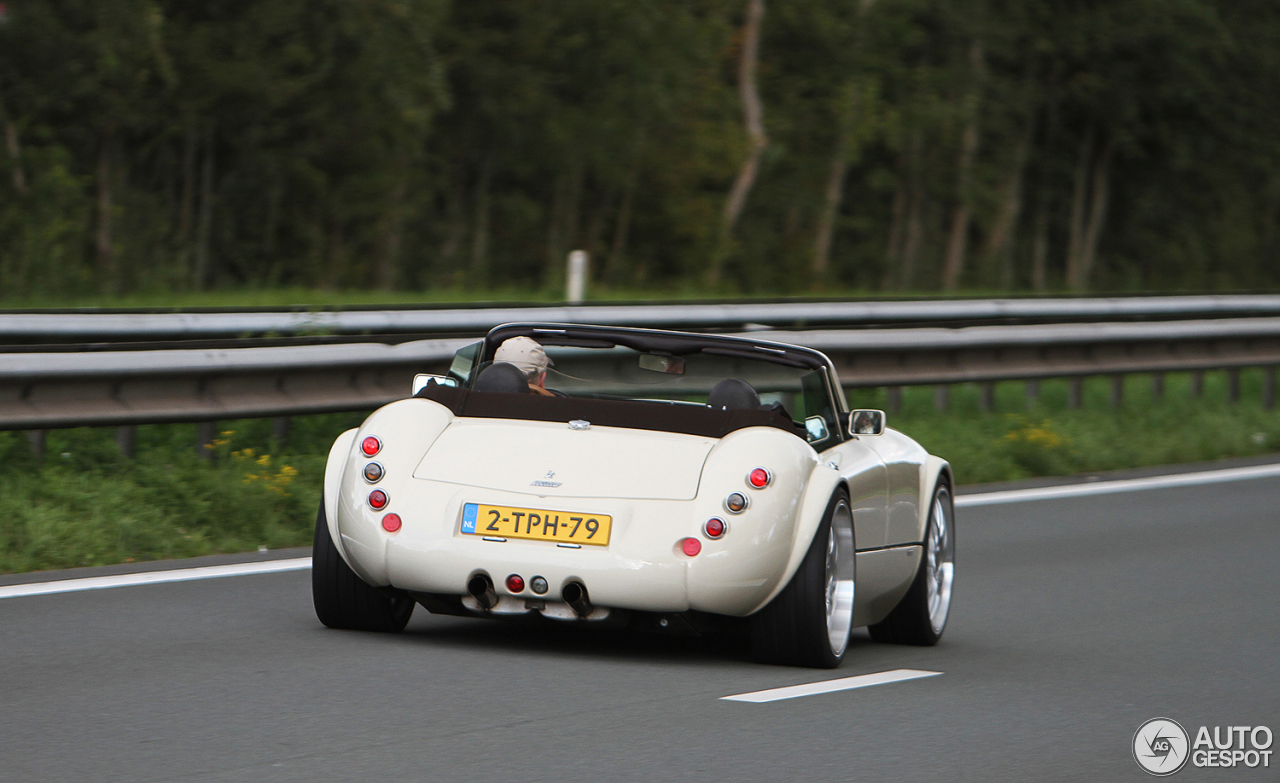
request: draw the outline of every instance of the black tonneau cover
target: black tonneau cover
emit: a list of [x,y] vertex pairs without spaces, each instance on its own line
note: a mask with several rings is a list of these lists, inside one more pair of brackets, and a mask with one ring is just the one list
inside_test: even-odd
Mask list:
[[458,417],[515,419],[560,422],[584,419],[594,425],[680,433],[717,438],[746,427],[765,426],[779,429],[801,438],[805,437],[805,430],[793,422],[782,407],[777,404],[757,409],[713,409],[706,406],[632,400],[617,400],[479,391],[429,384],[414,396],[444,404]]

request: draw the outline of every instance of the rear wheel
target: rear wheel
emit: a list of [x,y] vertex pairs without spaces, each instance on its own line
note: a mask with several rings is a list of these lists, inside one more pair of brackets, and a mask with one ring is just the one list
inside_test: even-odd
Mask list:
[[406,594],[392,588],[380,588],[367,585],[343,560],[330,536],[323,502],[318,512],[314,537],[312,579],[313,603],[317,616],[324,625],[332,628],[386,632],[399,632],[405,627],[413,611],[415,601]]
[[750,618],[753,653],[764,662],[819,668],[836,668],[846,652],[852,624],[855,583],[855,563],[853,519],[847,496],[842,490],[832,497],[825,515],[799,568],[789,584],[762,610]]
[[940,640],[948,620],[954,579],[955,539],[954,509],[949,486],[943,477],[935,488],[925,535],[924,550],[916,576],[910,588],[898,605],[883,621],[869,627],[870,634],[876,641],[927,646],[935,645]]

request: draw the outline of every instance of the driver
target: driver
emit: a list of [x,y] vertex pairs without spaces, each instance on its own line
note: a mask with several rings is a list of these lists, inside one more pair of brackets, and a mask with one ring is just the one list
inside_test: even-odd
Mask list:
[[547,367],[552,363],[539,343],[529,337],[520,336],[506,339],[495,352],[493,362],[510,362],[526,375],[530,393],[543,396],[556,396],[545,388],[545,379]]

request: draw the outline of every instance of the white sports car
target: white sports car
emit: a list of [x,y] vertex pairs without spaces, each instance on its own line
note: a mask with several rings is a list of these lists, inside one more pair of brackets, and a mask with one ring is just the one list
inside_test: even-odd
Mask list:
[[[538,615],[575,623],[617,623],[685,631],[746,622],[755,654],[765,661],[817,667],[839,666],[853,628],[867,625],[878,640],[931,646],[941,638],[948,616],[954,575],[954,522],[951,467],[903,434],[885,428],[883,411],[849,411],[832,362],[816,350],[746,338],[582,325],[514,324],[497,327],[482,341],[459,351],[447,376],[418,376],[412,397],[386,405],[336,440],[329,455],[314,544],[313,597],[318,618],[329,627],[396,632],[404,627],[416,603],[436,613],[483,617]],[[528,372],[492,358],[505,340],[532,337],[551,363],[544,386],[530,393]]]

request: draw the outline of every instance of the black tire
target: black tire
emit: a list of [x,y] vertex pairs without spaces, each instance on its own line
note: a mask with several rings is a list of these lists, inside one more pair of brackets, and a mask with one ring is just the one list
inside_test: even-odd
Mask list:
[[[912,584],[900,602],[884,620],[868,627],[872,639],[881,642],[926,646],[936,645],[943,635],[950,610],[952,584],[954,577],[955,518],[950,485],[946,476],[939,479],[931,497],[929,514],[920,564]],[[950,573],[938,578],[945,580],[945,597],[938,607],[931,606],[930,580],[934,581],[935,591],[942,592],[940,583],[935,577],[940,573],[930,566],[930,553],[940,529],[937,517],[939,509],[943,514],[941,534],[943,548],[949,552]],[[933,561],[940,562],[936,554]]]
[[[847,649],[852,622],[853,586],[855,563],[852,518],[847,493],[842,489],[833,495],[807,553],[789,584],[764,608],[749,618],[752,652],[761,662],[817,668],[836,668],[841,662]],[[839,579],[848,581],[847,593],[842,595],[843,604],[837,609],[838,623],[829,627],[827,565],[833,520],[837,523],[837,558]]]
[[331,628],[395,633],[403,630],[413,612],[415,601],[406,594],[392,588],[379,588],[368,585],[343,560],[330,536],[323,502],[317,516],[313,547],[312,590],[314,607],[318,618],[326,626]]

